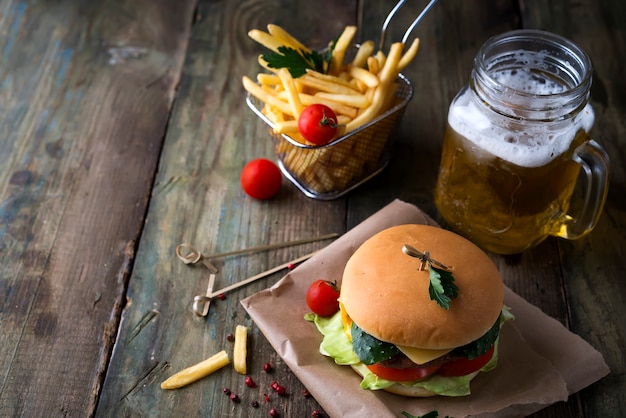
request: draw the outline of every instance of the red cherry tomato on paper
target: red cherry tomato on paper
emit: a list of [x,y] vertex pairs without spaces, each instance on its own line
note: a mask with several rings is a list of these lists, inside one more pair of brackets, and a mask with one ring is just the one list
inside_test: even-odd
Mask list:
[[314,104],[306,107],[301,113],[298,119],[298,129],[302,136],[309,142],[316,145],[323,145],[328,143],[335,137],[338,126],[337,118],[333,110],[328,106],[320,104]]
[[320,279],[313,282],[307,291],[306,296],[306,302],[310,309],[317,315],[325,317],[331,316],[339,310],[339,304],[338,300],[340,292],[335,282],[332,282]]
[[383,366],[380,364],[374,364],[372,365],[367,365],[368,369],[381,378],[398,382],[408,382],[422,379],[432,374],[438,370],[440,366],[424,367],[413,367],[400,369]]
[[277,194],[280,189],[282,182],[282,176],[280,170],[274,162],[263,158],[259,158],[251,161],[246,165],[242,171],[240,179],[241,185],[245,193],[251,197],[257,199],[267,199],[272,197]]
[[463,358],[444,363],[438,370],[437,374],[448,377],[461,376],[468,375],[480,369],[490,361],[494,353],[494,345],[492,348],[484,354],[471,360]]

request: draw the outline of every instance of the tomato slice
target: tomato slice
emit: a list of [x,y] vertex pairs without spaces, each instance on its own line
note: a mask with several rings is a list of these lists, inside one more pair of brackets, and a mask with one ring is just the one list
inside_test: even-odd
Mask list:
[[480,369],[488,363],[491,359],[493,357],[495,346],[492,346],[491,349],[484,354],[471,360],[463,358],[444,363],[438,370],[437,374],[448,377],[461,376],[470,374]]
[[400,369],[383,366],[379,364],[374,364],[372,365],[367,365],[369,370],[381,378],[393,381],[402,382],[408,382],[422,379],[432,374],[438,370],[440,366],[426,367],[418,367],[404,368]]

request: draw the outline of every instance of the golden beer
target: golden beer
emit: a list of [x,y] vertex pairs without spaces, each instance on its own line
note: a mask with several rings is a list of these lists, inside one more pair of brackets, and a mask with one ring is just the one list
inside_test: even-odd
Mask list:
[[[502,254],[518,253],[538,243],[550,235],[576,238],[590,231],[595,225],[606,196],[608,164],[606,153],[588,136],[594,121],[594,113],[587,101],[590,75],[581,76],[581,80],[589,83],[585,88],[576,90],[579,81],[559,78],[547,65],[531,65],[548,61],[546,49],[528,50],[518,45],[510,53],[502,47],[505,37],[500,37],[499,51],[493,63],[487,62],[489,41],[479,52],[470,84],[461,90],[450,106],[443,145],[440,169],[435,192],[435,203],[440,213],[451,227],[485,249]],[[568,214],[571,198],[577,182],[581,166],[585,166],[585,173],[598,178],[588,178],[588,198],[579,217]],[[539,35],[542,41],[548,37],[540,31],[515,31],[527,37]]]

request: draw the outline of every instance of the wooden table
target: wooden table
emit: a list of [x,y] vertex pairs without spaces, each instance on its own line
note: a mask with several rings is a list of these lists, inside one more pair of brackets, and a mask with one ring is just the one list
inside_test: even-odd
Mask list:
[[[228,368],[180,391],[162,391],[158,384],[177,369],[194,363],[230,345],[226,338],[238,323],[250,326],[251,374],[264,387],[278,378],[292,394],[274,405],[284,417],[308,417],[320,405],[299,393],[304,389],[242,309],[239,300],[277,281],[283,271],[212,303],[209,319],[198,319],[191,312],[192,296],[205,291],[209,275],[201,267],[184,265],[173,255],[177,244],[187,241],[209,253],[348,230],[396,198],[413,203],[437,219],[432,198],[448,104],[467,79],[476,50],[489,36],[520,27],[546,29],[572,38],[590,54],[595,66],[592,101],[597,113],[594,135],[612,157],[611,187],[604,213],[593,233],[577,242],[551,239],[516,257],[493,256],[508,286],[601,350],[613,373],[568,399],[539,412],[536,416],[626,417],[625,309],[626,233],[626,142],[626,5],[620,0],[490,1],[442,0],[414,32],[422,41],[418,57],[405,72],[416,88],[403,120],[391,164],[381,175],[344,197],[329,202],[309,199],[285,181],[278,196],[265,202],[246,198],[237,181],[244,163],[254,158],[274,156],[264,125],[245,107],[241,76],[257,74],[260,47],[247,37],[247,30],[277,23],[313,47],[321,47],[349,24],[359,25],[358,40],[378,39],[380,27],[394,1],[301,1],[87,0],[45,1],[1,0],[0,9],[0,417],[15,416],[267,416],[267,404],[255,410],[246,401],[236,405],[221,392],[224,386],[245,395],[244,379]],[[217,286],[227,285],[321,246],[324,242],[223,260]],[[425,2],[412,1],[394,22],[389,37],[397,40]],[[261,372],[264,362],[273,363],[273,375]]]

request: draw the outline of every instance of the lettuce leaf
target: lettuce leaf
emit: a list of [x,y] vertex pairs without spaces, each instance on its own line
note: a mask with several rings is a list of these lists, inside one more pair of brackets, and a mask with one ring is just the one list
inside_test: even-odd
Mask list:
[[[384,389],[398,382],[383,379],[370,372],[366,365],[361,362],[354,351],[352,344],[344,332],[340,312],[329,318],[321,317],[312,313],[306,315],[305,319],[314,323],[323,337],[320,347],[321,354],[333,358],[338,365],[350,365],[354,367],[364,376],[360,386],[364,389],[375,390]],[[403,383],[411,386],[423,388],[443,396],[465,396],[470,394],[470,376],[446,377],[433,374],[424,379],[411,383]],[[499,338],[495,340],[496,347],[493,357],[480,371],[485,372],[492,370],[496,367],[498,360],[498,350]],[[500,320],[501,327],[505,322],[514,318],[508,307],[504,306]]]
[[343,331],[343,325],[339,311],[331,317],[322,317],[312,313],[305,315],[305,319],[309,321],[314,322],[318,330],[324,337],[320,345],[320,353],[328,357],[332,357],[337,365],[354,365],[360,363],[360,360],[354,351],[351,341],[347,338]]

